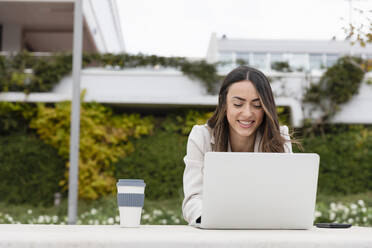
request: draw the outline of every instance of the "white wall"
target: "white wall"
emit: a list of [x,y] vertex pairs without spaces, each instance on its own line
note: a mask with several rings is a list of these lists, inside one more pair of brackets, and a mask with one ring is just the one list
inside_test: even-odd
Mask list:
[[[173,70],[162,70],[158,71],[154,70],[126,70],[122,71],[108,70],[96,68],[97,69],[86,69],[82,71],[81,85],[81,89],[86,89],[86,101],[94,100],[100,102],[130,104],[138,103],[147,104],[192,104],[209,105],[215,102],[210,103],[208,99],[217,98],[214,96],[209,96],[200,82],[191,79],[185,76],[181,72]],[[52,93],[71,95],[72,81],[72,77],[65,77],[57,87],[56,86]],[[203,98],[207,99],[205,102]]]
[[[341,111],[336,114],[332,121],[332,122],[337,123],[367,123],[372,124],[372,85],[367,84],[365,80],[362,84],[357,95],[352,98],[349,102],[341,106]],[[369,78],[372,78],[372,73],[369,73]]]
[[[159,70],[133,69],[119,70],[96,68],[91,68],[82,70],[81,79],[81,89],[86,89],[85,101],[95,101],[103,103],[118,104],[123,106],[142,107],[148,107],[161,106],[167,108],[182,106],[195,107],[213,107],[217,105],[218,99],[216,95],[209,95],[200,81],[190,79],[179,71],[169,69]],[[302,104],[302,99],[305,88],[309,86],[310,81],[317,81],[319,76],[309,78],[303,73],[278,73],[269,76],[274,80],[271,84],[277,105],[290,107],[292,119],[292,124],[296,127],[300,127],[304,118],[310,117],[315,118],[319,117],[319,112],[310,111],[312,107]],[[343,106],[341,110],[332,121],[336,123],[372,123],[372,85],[363,82],[359,93],[349,102]],[[72,76],[66,76],[53,90],[51,93],[32,93],[28,95],[21,93],[0,93],[0,101],[56,102],[66,100],[70,100],[72,95]],[[366,75],[372,79],[372,73]]]
[[121,28],[120,19],[119,19],[116,5],[115,0],[84,0],[83,3],[83,8],[84,16],[92,35],[98,50],[101,53],[120,53],[125,52],[124,40]]

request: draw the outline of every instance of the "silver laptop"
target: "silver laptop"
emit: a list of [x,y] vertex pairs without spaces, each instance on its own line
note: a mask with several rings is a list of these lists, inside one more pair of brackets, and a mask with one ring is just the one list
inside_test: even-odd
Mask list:
[[208,152],[205,156],[203,189],[202,214],[200,228],[211,229],[308,229],[313,226],[319,165],[319,155],[307,153],[254,153]]

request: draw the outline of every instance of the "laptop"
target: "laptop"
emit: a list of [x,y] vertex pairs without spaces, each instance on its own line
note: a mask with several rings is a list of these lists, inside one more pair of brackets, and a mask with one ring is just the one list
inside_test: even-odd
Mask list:
[[313,226],[317,187],[319,164],[319,155],[310,153],[253,153],[209,152],[205,154],[202,208],[202,217],[199,227],[205,229],[309,229]]

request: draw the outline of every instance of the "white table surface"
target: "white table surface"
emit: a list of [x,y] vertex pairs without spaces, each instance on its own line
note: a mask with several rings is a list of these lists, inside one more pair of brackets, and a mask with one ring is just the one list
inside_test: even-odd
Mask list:
[[272,247],[285,248],[295,247],[306,248],[310,247],[323,248],[341,247],[354,248],[372,248],[372,227],[354,227],[347,229],[326,229],[314,228],[310,230],[203,230],[189,226],[151,225],[143,225],[138,228],[121,228],[116,225],[102,225],[98,226],[92,225],[34,225],[2,224],[0,227],[0,247],[80,247],[152,247],[150,248],[182,247],[263,247],[267,248]]

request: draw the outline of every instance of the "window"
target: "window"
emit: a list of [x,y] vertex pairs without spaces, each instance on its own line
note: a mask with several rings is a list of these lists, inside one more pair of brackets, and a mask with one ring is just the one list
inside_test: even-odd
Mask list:
[[241,64],[248,65],[250,64],[250,54],[248,53],[239,53],[239,51],[236,55],[236,64],[241,65]]
[[220,52],[219,55],[219,62],[220,62],[217,69],[220,73],[227,73],[232,70],[234,66],[235,66],[233,62],[234,62],[234,57],[232,52]]
[[324,67],[323,58],[322,54],[311,54],[309,55],[310,63],[310,70],[316,70],[323,69]]
[[222,62],[231,62],[232,64],[233,60],[233,56],[232,52],[222,52],[220,53],[219,54],[219,61]]
[[306,69],[307,69],[308,60],[307,55],[308,54],[292,54],[290,61],[289,59],[289,64],[292,69],[293,67],[293,70],[302,71]]
[[282,53],[271,53],[270,55],[270,59],[271,69],[275,69],[273,67],[274,63],[281,62],[285,62],[287,61],[284,57]]
[[252,63],[253,67],[257,68],[258,69],[267,69],[267,54],[265,53],[253,53],[253,59]]
[[333,66],[336,62],[339,56],[336,54],[327,54],[326,57],[326,66],[329,67]]
[[271,53],[271,63],[278,62],[285,62],[286,60],[283,55],[282,53]]

